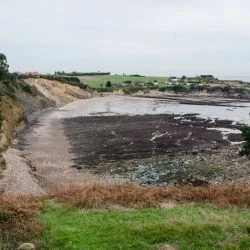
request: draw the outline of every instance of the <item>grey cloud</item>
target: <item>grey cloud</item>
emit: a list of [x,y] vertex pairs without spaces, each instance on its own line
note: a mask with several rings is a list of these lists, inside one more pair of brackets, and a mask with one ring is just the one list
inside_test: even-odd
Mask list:
[[85,71],[106,70],[116,73],[136,73],[160,75],[175,74],[189,74],[210,73],[224,75],[249,75],[250,59],[250,34],[248,30],[250,25],[250,17],[248,13],[250,2],[246,0],[209,0],[119,0],[91,0],[22,0],[0,0],[1,15],[0,20],[0,50],[7,55],[12,70],[24,71],[33,70],[44,72],[52,72],[56,70],[64,70],[68,71],[77,70]]

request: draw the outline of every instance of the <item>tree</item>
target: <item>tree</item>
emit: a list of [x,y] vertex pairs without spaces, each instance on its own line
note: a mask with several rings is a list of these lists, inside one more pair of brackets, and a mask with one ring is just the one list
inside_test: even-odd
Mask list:
[[246,126],[241,129],[243,138],[244,138],[245,142],[241,151],[240,152],[241,155],[250,155],[250,127],[248,126]]
[[106,86],[107,87],[111,87],[112,86],[111,81],[107,81]]
[[9,66],[7,63],[7,59],[5,55],[1,53],[0,54],[0,80],[5,78],[8,74],[8,70]]

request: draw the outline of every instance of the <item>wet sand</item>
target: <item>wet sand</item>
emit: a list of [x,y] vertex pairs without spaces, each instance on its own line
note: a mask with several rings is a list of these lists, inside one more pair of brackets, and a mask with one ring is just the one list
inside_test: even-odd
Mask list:
[[58,113],[62,112],[60,110],[44,114],[38,118],[35,124],[19,135],[19,143],[18,143],[7,150],[4,155],[6,161],[7,169],[3,173],[5,177],[4,179],[0,181],[0,189],[6,193],[27,194],[36,194],[40,195],[65,186],[76,185],[87,185],[95,183],[111,182],[112,181],[102,177],[95,176],[88,171],[81,173],[74,167],[75,163],[73,161],[74,155],[70,153],[70,147],[69,142],[65,136],[62,120],[58,119]]

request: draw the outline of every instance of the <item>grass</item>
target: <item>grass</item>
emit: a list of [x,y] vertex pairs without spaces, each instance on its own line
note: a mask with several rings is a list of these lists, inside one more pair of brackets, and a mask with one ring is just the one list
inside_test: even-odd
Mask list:
[[[108,80],[115,85],[129,81],[133,84],[128,84],[124,86],[119,86],[124,90],[125,94],[130,94],[139,90],[151,89],[147,84],[149,82],[153,82],[156,80],[158,83],[158,90],[162,91],[171,91],[177,93],[185,93],[190,92],[195,90],[190,89],[190,86],[187,86],[186,83],[178,85],[169,85],[169,77],[144,76],[144,77],[127,76],[119,75],[103,75],[101,76],[96,75],[92,76],[82,76],[78,77],[82,83],[86,84],[90,87],[96,89],[101,92],[107,92],[106,84]],[[212,93],[217,91],[221,91],[226,94],[229,94],[229,88],[227,84],[223,83],[217,84],[209,83],[206,88]],[[239,84],[232,87],[235,93],[240,95],[244,94],[244,91],[249,91],[249,84]],[[204,82],[200,82],[200,86],[203,86]],[[141,85],[136,85],[136,83],[144,83]],[[200,91],[199,89],[195,91]]]
[[[42,249],[154,249],[164,243],[171,243],[183,249],[211,249],[212,244],[216,244],[216,249],[248,249],[249,245],[250,221],[249,209],[250,205],[250,188],[246,186],[216,186],[200,187],[184,186],[168,188],[144,187],[129,184],[111,185],[96,185],[84,187],[70,187],[59,190],[43,197],[23,196],[0,194],[0,249],[16,249],[21,242],[34,242],[39,250],[42,244]],[[161,208],[161,203],[173,201],[177,208],[165,210]],[[119,208],[121,211],[105,211],[114,207]],[[184,206],[182,204],[194,204]]]
[[[111,81],[112,84],[116,84],[121,83],[125,81],[142,82],[147,82],[156,80],[160,83],[158,84],[164,84],[168,79],[168,77],[135,77],[131,76],[115,75],[107,75],[105,76],[83,76],[79,77],[79,78],[82,83],[87,83],[90,87],[94,88],[98,88],[105,87],[107,81]],[[102,84],[103,86],[100,85]]]
[[169,209],[145,209],[127,212],[121,211],[86,211],[70,207],[66,207],[54,202],[46,202],[46,211],[40,216],[46,228],[43,237],[43,245],[44,249],[127,249],[157,249],[162,245],[168,243],[182,249],[250,249],[250,243],[249,232],[250,228],[250,217],[249,212],[230,209],[219,209],[209,206],[201,206],[191,205]]

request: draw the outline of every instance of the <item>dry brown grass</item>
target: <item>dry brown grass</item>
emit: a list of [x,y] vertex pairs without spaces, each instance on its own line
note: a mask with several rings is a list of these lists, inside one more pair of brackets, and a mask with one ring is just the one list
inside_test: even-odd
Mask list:
[[19,196],[1,195],[0,198],[0,249],[16,249],[18,245],[23,242],[31,240],[39,246],[39,241],[37,240],[41,232],[42,228],[36,217],[36,213],[42,209],[42,204],[40,200],[32,196]]
[[168,188],[146,187],[142,187],[130,184],[123,184],[117,185],[94,185],[83,188],[77,187],[70,187],[59,190],[50,195],[51,198],[54,198],[61,202],[70,204],[79,207],[90,208],[94,207],[97,208],[111,204],[115,204],[127,207],[139,208],[150,207],[160,207],[160,203],[169,200],[183,202],[212,203],[221,206],[227,206],[234,205],[240,207],[250,207],[250,187],[242,185],[223,185],[203,187],[184,186]]

